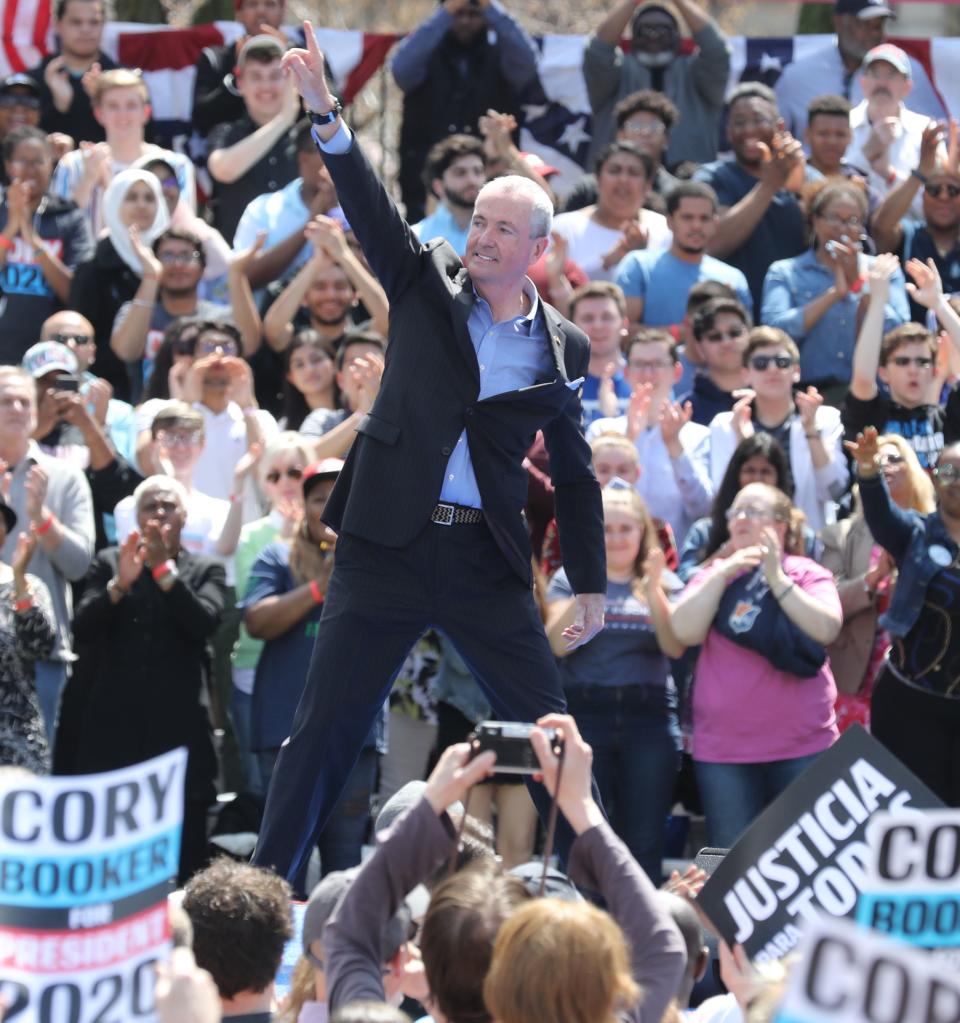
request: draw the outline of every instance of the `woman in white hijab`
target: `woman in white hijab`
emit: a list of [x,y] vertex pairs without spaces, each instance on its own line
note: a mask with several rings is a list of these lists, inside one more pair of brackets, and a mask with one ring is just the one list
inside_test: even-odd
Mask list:
[[140,284],[142,267],[130,234],[130,228],[135,226],[143,243],[148,246],[170,225],[170,217],[159,181],[155,175],[143,169],[131,168],[117,174],[104,192],[103,203],[104,233],[98,241],[93,259],[77,267],[73,278],[70,297],[70,308],[80,312],[93,324],[98,348],[96,370],[114,386],[114,396],[129,401],[131,397],[131,382],[125,366],[110,350],[109,342],[117,312],[124,303],[133,299]]

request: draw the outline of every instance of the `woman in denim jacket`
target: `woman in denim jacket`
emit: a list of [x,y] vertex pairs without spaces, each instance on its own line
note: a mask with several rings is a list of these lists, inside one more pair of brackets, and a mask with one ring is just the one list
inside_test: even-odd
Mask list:
[[893,558],[900,576],[888,610],[879,620],[894,641],[887,660],[876,681],[871,708],[873,733],[949,806],[960,806],[960,629],[955,628],[960,617],[960,446],[955,444],[945,447],[933,472],[938,509],[926,516],[895,506],[879,468],[877,431],[870,427],[847,447],[856,459],[864,514],[873,537]]

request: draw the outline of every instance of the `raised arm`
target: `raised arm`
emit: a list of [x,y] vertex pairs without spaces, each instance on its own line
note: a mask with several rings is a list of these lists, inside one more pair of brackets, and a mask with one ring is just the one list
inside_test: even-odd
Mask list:
[[[314,132],[335,185],[339,201],[371,267],[391,300],[407,288],[420,269],[421,245],[341,118],[337,116],[330,124],[316,125]],[[336,103],[324,74],[324,59],[310,22],[306,21],[303,26],[308,49],[293,48],[284,54],[284,66],[293,70],[301,96],[310,110],[322,114],[334,111]]]
[[326,257],[315,253],[313,257],[304,264],[271,305],[263,321],[263,329],[268,343],[275,352],[283,352],[289,344],[293,334],[293,320],[316,274],[327,262]]
[[937,162],[937,151],[943,142],[943,129],[937,122],[931,121],[924,130],[921,141],[920,156],[917,168],[918,175],[911,173],[897,183],[886,195],[875,211],[871,220],[871,233],[880,252],[897,252],[903,240],[902,220],[909,215],[910,208],[925,179],[936,172]]
[[890,289],[890,279],[899,264],[898,257],[888,253],[881,253],[873,263],[868,273],[870,301],[859,332],[853,355],[850,392],[855,398],[866,401],[874,398],[878,392],[876,382],[884,324],[885,307]]

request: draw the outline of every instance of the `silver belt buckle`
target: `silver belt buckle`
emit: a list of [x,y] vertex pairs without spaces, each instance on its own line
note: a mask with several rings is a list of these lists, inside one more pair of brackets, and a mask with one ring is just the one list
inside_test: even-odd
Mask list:
[[455,510],[454,505],[442,502],[437,504],[432,517],[432,521],[436,524],[447,526],[451,526],[454,522],[454,514]]

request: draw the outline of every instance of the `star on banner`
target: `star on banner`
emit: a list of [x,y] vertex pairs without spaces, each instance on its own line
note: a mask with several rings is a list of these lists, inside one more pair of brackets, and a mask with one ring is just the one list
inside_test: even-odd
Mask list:
[[581,117],[567,125],[558,140],[558,145],[566,147],[571,154],[575,154],[581,145],[591,139],[590,134],[584,131],[584,126],[587,118]]
[[783,72],[783,65],[781,59],[777,56],[763,52],[760,58],[759,72],[762,74],[770,71]]
[[526,104],[522,107],[524,114],[524,118],[527,123],[537,120],[544,116],[550,107],[546,104],[539,105],[537,104]]

